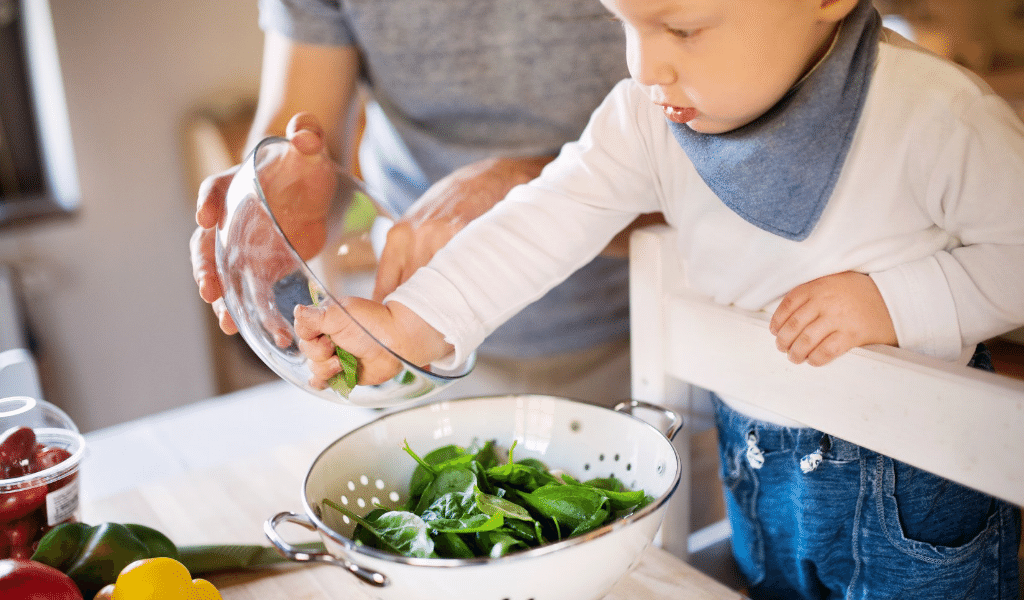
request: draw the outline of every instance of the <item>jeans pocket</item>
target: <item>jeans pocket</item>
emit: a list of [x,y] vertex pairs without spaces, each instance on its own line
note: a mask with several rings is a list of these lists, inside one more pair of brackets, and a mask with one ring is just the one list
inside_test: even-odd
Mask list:
[[932,564],[964,562],[995,539],[998,533],[998,503],[989,496],[932,474],[888,458],[881,458],[881,484],[876,489],[880,496],[876,498],[881,523],[888,541],[901,552]]
[[722,478],[726,490],[725,497],[727,512],[732,530],[731,539],[733,553],[740,570],[751,585],[757,585],[765,579],[765,571],[764,544],[761,530],[758,523],[757,504],[759,482],[756,470],[751,467],[746,457],[746,447],[735,446],[722,454]]

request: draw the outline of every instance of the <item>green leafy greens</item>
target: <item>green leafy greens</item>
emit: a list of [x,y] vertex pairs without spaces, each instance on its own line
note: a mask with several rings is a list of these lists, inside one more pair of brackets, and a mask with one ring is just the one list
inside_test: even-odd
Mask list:
[[352,538],[359,544],[410,557],[449,558],[498,557],[583,534],[640,510],[654,499],[643,491],[630,491],[615,477],[579,481],[565,474],[556,475],[537,459],[513,460],[514,443],[503,460],[496,450],[496,442],[492,440],[478,447],[442,446],[421,457],[406,443],[403,449],[418,463],[410,479],[410,496],[402,506],[390,508],[378,506],[361,516],[329,499],[324,499],[323,504],[345,515],[356,523]]
[[[340,362],[342,368],[341,372],[331,377],[328,381],[329,386],[346,399],[357,384],[357,370],[358,362],[355,356],[340,347],[335,346],[335,352]],[[317,288],[315,283],[311,280],[309,283],[310,296],[314,306],[319,306],[324,297],[323,293]]]

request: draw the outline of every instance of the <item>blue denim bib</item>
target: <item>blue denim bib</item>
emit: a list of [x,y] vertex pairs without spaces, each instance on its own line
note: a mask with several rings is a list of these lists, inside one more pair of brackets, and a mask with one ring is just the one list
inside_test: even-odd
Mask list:
[[844,22],[829,54],[772,109],[748,125],[722,134],[701,134],[682,124],[668,122],[673,134],[705,182],[730,209],[755,226],[790,240],[799,241],[806,239],[819,219],[838,179],[852,140],[868,90],[877,55],[881,18],[869,0],[862,0]]

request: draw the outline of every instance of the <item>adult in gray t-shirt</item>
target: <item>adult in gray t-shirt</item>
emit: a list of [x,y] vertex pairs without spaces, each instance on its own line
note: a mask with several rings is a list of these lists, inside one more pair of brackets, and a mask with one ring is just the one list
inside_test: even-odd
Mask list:
[[[269,35],[276,34],[298,44],[357,49],[358,75],[369,93],[365,134],[359,153],[359,167],[370,189],[404,212],[433,185],[458,169],[491,157],[554,157],[563,143],[577,139],[590,115],[614,84],[626,75],[623,32],[597,0],[286,0],[260,0],[260,25]],[[514,357],[535,357],[575,351],[625,338],[628,334],[628,304],[626,260],[600,256],[491,335],[479,352]]]

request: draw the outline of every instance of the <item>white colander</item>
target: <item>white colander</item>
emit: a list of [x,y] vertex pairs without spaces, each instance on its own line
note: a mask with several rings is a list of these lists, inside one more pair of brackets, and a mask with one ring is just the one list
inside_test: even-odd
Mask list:
[[[537,394],[463,399],[424,405],[388,414],[345,435],[328,446],[311,465],[301,490],[305,515],[283,512],[269,519],[264,528],[269,539],[286,557],[299,562],[325,562],[343,566],[359,578],[372,598],[410,600],[595,600],[602,597],[634,566],[661,524],[668,501],[678,484],[681,464],[670,440],[681,427],[681,418],[670,410],[636,401],[621,404],[613,410],[566,399]],[[553,469],[561,469],[580,480],[614,475],[632,489],[642,489],[656,500],[635,514],[579,537],[495,559],[425,559],[398,556],[354,543],[350,538],[355,524],[322,503],[326,497],[364,515],[376,504],[396,506],[406,501],[408,483],[416,464],[403,449],[405,441],[421,455],[443,445],[483,443],[494,438],[502,449],[516,442],[514,458],[537,458]],[[276,530],[282,522],[294,523],[318,532],[329,553],[307,553],[286,542]],[[658,417],[660,429],[632,415],[638,408]]]

